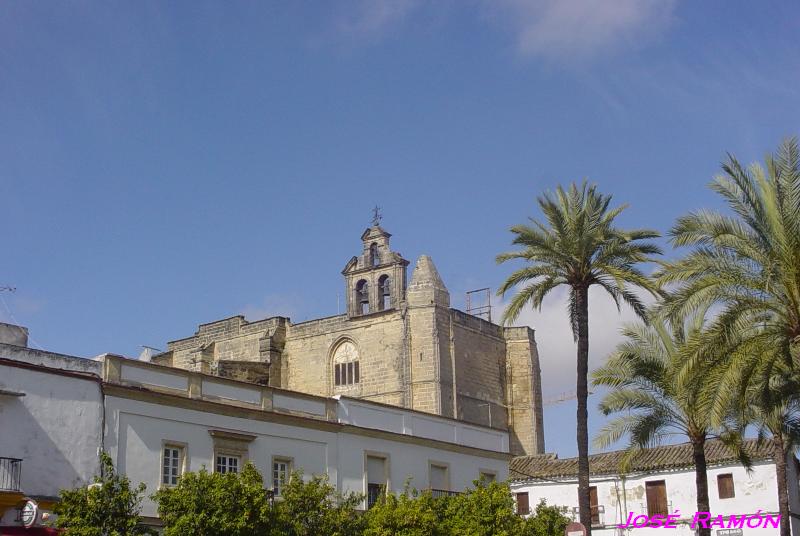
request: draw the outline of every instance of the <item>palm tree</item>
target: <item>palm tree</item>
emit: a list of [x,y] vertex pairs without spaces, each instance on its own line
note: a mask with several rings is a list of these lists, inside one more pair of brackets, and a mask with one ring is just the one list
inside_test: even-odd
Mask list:
[[[777,153],[766,157],[766,169],[756,164],[745,170],[732,154],[722,168],[724,173],[711,183],[711,188],[722,196],[735,215],[728,216],[712,211],[698,211],[680,218],[670,232],[673,245],[695,247],[688,255],[674,262],[665,263],[657,275],[659,283],[677,287],[664,301],[663,313],[675,318],[682,318],[711,303],[721,304],[721,312],[716,316],[684,369],[683,374],[691,374],[696,367],[706,367],[712,361],[724,361],[726,372],[720,379],[719,392],[727,392],[737,386],[746,390],[748,381],[741,382],[773,362],[780,361],[793,369],[800,363],[800,152],[796,138],[784,141]],[[714,409],[718,416],[725,411],[724,404],[716,404]]]
[[[708,409],[702,401],[700,378],[691,376],[680,380],[679,373],[682,368],[687,342],[701,334],[704,314],[699,314],[686,322],[671,326],[662,318],[651,318],[650,324],[626,324],[621,332],[626,340],[619,344],[605,365],[593,373],[593,385],[612,387],[599,406],[604,415],[624,412],[603,427],[595,440],[597,447],[605,448],[625,436],[629,436],[628,452],[624,459],[629,462],[640,449],[654,446],[667,436],[678,435],[687,437],[692,445],[697,498],[697,511],[710,512],[706,464],[704,445],[714,428]],[[700,536],[710,536],[711,528],[699,528]]]
[[[781,431],[789,428],[788,416],[781,406],[796,404],[798,391],[787,394],[787,398],[771,396],[766,386],[777,377],[772,371],[782,370],[784,375],[797,374],[800,369],[800,151],[797,140],[793,138],[784,141],[777,152],[766,157],[765,167],[755,164],[745,169],[732,154],[722,166],[723,173],[711,183],[711,188],[721,196],[734,214],[730,216],[711,211],[699,211],[680,218],[669,233],[674,246],[692,246],[693,250],[684,258],[665,264],[656,276],[662,284],[676,287],[674,291],[664,302],[663,313],[673,318],[679,318],[710,304],[716,304],[720,312],[711,321],[703,337],[696,340],[680,375],[684,377],[714,370],[715,380],[710,393],[712,415],[717,423],[730,408],[731,399],[751,400],[752,388],[760,392],[759,405],[753,408],[772,423],[767,427],[780,442]],[[783,506],[786,501],[785,481],[778,480],[778,497]],[[786,459],[779,457],[775,459],[779,472]]]
[[788,488],[787,460],[800,444],[800,400],[797,395],[800,390],[800,379],[797,372],[786,368],[784,363],[778,362],[760,372],[754,377],[742,379],[748,381],[745,397],[736,396],[740,389],[733,390],[725,399],[734,412],[739,436],[743,436],[747,426],[754,426],[758,432],[758,441],[762,442],[768,437],[772,439],[773,457],[776,467],[776,482],[781,523],[780,532],[781,536],[791,536]]
[[522,249],[498,255],[497,262],[502,263],[514,259],[522,259],[526,264],[511,274],[497,292],[502,296],[515,287],[521,287],[504,312],[503,323],[513,322],[526,305],[540,309],[544,299],[551,291],[563,285],[569,289],[569,318],[577,348],[577,427],[579,502],[580,520],[591,532],[591,516],[589,491],[588,438],[587,414],[589,333],[588,326],[589,288],[595,284],[605,290],[619,307],[623,301],[644,318],[646,308],[634,290],[638,288],[656,293],[653,282],[638,269],[637,265],[661,253],[660,248],[648,240],[658,237],[658,232],[651,230],[623,230],[616,227],[614,220],[626,207],[609,208],[611,196],[600,194],[594,185],[590,186],[584,181],[580,187],[573,183],[566,192],[560,185],[554,194],[547,193],[537,199],[547,224],[531,219],[531,225],[518,225],[511,228],[514,238],[512,243]]

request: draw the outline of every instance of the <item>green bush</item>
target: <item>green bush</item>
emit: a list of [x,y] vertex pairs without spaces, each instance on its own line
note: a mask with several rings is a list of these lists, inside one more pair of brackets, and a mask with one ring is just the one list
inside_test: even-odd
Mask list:
[[517,516],[514,511],[513,499],[507,484],[475,482],[475,488],[455,496],[433,498],[428,490],[421,493],[407,489],[400,496],[389,495],[381,500],[365,514],[366,521],[365,536],[558,536],[562,536],[569,521],[563,514],[563,509],[540,503],[533,514],[527,520]]
[[[475,487],[455,496],[433,497],[430,491],[417,492],[408,488],[400,495],[388,494],[367,512],[360,511],[364,498],[361,494],[340,494],[329,482],[327,476],[314,476],[305,480],[301,472],[295,472],[282,491],[283,496],[272,500],[257,469],[248,462],[240,473],[210,473],[204,469],[183,474],[177,485],[160,489],[150,496],[156,503],[166,536],[416,536],[561,536],[568,522],[560,509],[541,503],[527,520],[515,515],[512,495],[507,484],[475,482]],[[102,454],[102,476],[94,478],[98,486],[61,491],[61,500],[56,509],[58,527],[66,529],[66,536],[133,536],[152,533],[139,525],[144,483],[133,489],[127,477],[116,474],[109,456]]]
[[204,469],[195,473],[189,472],[182,475],[177,485],[160,489],[151,497],[157,502],[159,515],[164,525],[164,536],[181,536],[191,534],[197,536],[245,536],[253,534],[268,534],[273,515],[260,473],[248,462],[240,473],[210,473]]
[[149,530],[140,526],[141,503],[146,486],[142,484],[132,489],[129,479],[116,473],[111,458],[105,453],[101,453],[101,476],[96,476],[91,487],[82,487],[71,490],[61,490],[59,503],[55,506],[55,512],[58,516],[55,523],[57,527],[65,529],[65,536],[124,536],[150,534]]

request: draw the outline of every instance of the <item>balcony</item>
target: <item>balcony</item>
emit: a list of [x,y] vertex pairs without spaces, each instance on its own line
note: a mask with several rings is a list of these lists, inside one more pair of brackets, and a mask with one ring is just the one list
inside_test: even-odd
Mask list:
[[20,492],[20,484],[22,461],[23,460],[14,458],[0,457],[0,491],[5,491]]
[[[604,515],[605,514],[604,505],[590,505],[591,513],[591,523],[593,527],[598,527],[605,526],[605,522]],[[573,507],[572,509],[573,519],[579,519],[579,507]]]
[[461,494],[461,492],[448,490],[436,489],[430,489],[431,496],[435,498],[442,497],[451,497],[456,496]]

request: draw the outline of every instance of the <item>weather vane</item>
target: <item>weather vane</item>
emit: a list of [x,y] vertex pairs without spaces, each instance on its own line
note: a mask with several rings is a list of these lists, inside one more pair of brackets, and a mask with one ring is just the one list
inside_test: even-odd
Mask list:
[[372,218],[372,222],[373,226],[377,226],[379,225],[381,220],[382,220],[382,216],[380,212],[381,207],[380,207],[376,205],[375,206],[372,211],[373,215]]

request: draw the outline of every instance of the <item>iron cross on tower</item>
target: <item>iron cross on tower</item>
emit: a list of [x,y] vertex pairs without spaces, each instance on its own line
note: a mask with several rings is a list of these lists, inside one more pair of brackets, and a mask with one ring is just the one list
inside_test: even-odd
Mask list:
[[377,226],[379,225],[381,220],[382,220],[382,216],[380,212],[381,207],[380,207],[376,205],[372,210],[373,215],[372,218],[372,222],[373,226]]

